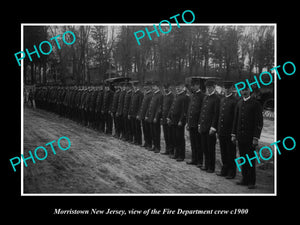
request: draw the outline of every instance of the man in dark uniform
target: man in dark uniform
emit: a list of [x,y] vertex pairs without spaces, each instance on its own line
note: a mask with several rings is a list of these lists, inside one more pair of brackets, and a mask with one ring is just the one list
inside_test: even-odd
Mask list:
[[104,92],[103,87],[101,84],[97,91],[97,95],[95,105],[95,123],[96,129],[97,129],[102,132],[103,132],[103,125],[101,111],[103,100],[103,94]]
[[128,118],[128,114],[131,101],[132,95],[132,85],[131,83],[127,83],[126,88],[126,93],[124,99],[123,113],[124,127],[124,135],[123,140],[130,142],[132,142],[133,137],[132,136],[132,132],[130,124],[130,120]]
[[[165,143],[165,152],[164,152],[161,154],[169,155],[171,151],[172,147],[171,136],[171,132],[170,125],[167,124],[167,117],[173,101],[174,99],[174,95],[170,89],[170,85],[166,84],[164,86],[164,91],[162,109],[162,113],[161,124],[163,128],[164,137]],[[171,153],[174,154],[174,153],[175,152]]]
[[187,123],[187,130],[189,130],[190,142],[191,144],[192,158],[190,162],[187,162],[187,164],[198,165],[196,166],[201,167],[203,163],[203,150],[201,147],[201,139],[200,134],[198,131],[198,124],[200,113],[201,108],[204,96],[206,96],[201,92],[200,87],[200,80],[193,80],[191,86],[192,90],[192,94],[191,99],[188,110]]
[[219,111],[220,100],[216,93],[215,88],[215,82],[208,80],[206,83],[206,91],[207,95],[204,97],[201,109],[200,116],[198,124],[198,130],[201,136],[201,146],[204,152],[205,159],[204,166],[200,167],[200,169],[205,170],[210,173],[213,173],[215,169],[215,154],[216,136],[216,132],[218,127],[218,123]]
[[137,115],[142,103],[143,98],[143,94],[140,89],[140,86],[138,82],[132,82],[133,88],[133,92],[129,109],[128,116],[130,122],[133,138],[133,143],[139,145],[143,144],[142,143],[141,123],[140,120],[137,119]]
[[98,127],[97,128],[96,115],[96,104],[98,93],[98,91],[96,87],[93,87],[93,92],[92,97],[91,104],[90,108],[92,116],[91,123],[93,124],[91,124],[93,129],[97,129]]
[[71,113],[70,118],[75,121],[76,119],[76,106],[75,101],[77,92],[77,88],[78,87],[74,86],[72,88],[72,97],[70,101],[71,109]]
[[[242,98],[237,104],[235,111],[232,133],[232,141],[235,143],[237,140],[240,154],[241,157],[245,157],[247,153],[249,158],[253,158],[255,155],[254,151],[258,143],[263,125],[263,121],[262,108],[259,102],[250,96],[250,91],[248,86],[243,90],[241,92]],[[252,168],[248,162],[242,165],[242,180],[236,184],[240,185],[248,185],[248,188],[251,189],[255,188],[256,178],[256,170],[255,159],[251,160]]]
[[145,116],[148,108],[150,104],[152,97],[153,94],[151,89],[150,82],[146,82],[144,85],[144,95],[142,103],[137,117],[141,122],[142,123],[142,127],[144,139],[144,143],[143,147],[150,149],[152,148],[152,140],[151,136],[150,123],[149,123],[145,120]]
[[59,115],[62,116],[63,116],[63,102],[66,92],[64,87],[60,87],[59,102],[58,100],[59,108]]
[[102,115],[103,115],[105,127],[104,130],[106,134],[112,134],[112,117],[110,113],[109,113],[111,106],[113,98],[114,91],[111,89],[113,89],[111,85],[112,84],[106,84],[105,89],[103,100],[103,102],[101,110]]
[[116,112],[116,116],[118,125],[117,126],[119,130],[119,137],[117,138],[124,138],[125,136],[125,130],[124,132],[125,127],[124,126],[123,111],[125,96],[127,91],[126,90],[126,85],[128,85],[124,82],[122,82],[121,84],[120,82],[121,89],[118,101],[117,111]]
[[217,173],[217,175],[224,176],[228,179],[233,179],[236,174],[236,169],[234,160],[236,157],[236,145],[231,140],[231,135],[233,123],[235,109],[237,102],[237,98],[233,95],[232,91],[233,87],[233,82],[228,81],[224,81],[223,85],[224,89],[224,96],[220,102],[220,108],[218,124],[218,133],[217,131],[220,146],[222,165],[221,173]]
[[82,117],[81,121],[84,126],[87,124],[86,106],[86,101],[88,96],[88,92],[87,88],[84,88],[83,93],[81,97],[81,102],[80,106],[81,112],[81,119]]
[[89,85],[88,90],[88,96],[86,100],[86,106],[87,122],[87,126],[90,127],[91,127],[92,111],[91,107],[92,103],[93,93],[92,89]]
[[118,117],[116,116],[118,105],[119,98],[121,90],[119,83],[115,84],[115,91],[114,93],[112,102],[111,106],[110,111],[109,111],[113,119],[113,121],[115,132],[114,137],[119,137],[120,135],[120,129],[118,125],[119,125],[117,119],[118,121]]
[[149,124],[150,122],[150,130],[153,143],[153,147],[149,150],[155,151],[153,152],[158,153],[160,152],[160,133],[161,135],[160,128],[160,119],[161,109],[163,97],[158,85],[158,82],[153,82],[152,91],[153,89],[153,95],[145,117],[145,119]]
[[178,85],[176,88],[176,95],[174,99],[168,115],[167,122],[171,127],[171,142],[174,144],[173,149],[170,149],[170,154],[175,153],[173,154],[175,155],[170,155],[170,157],[175,159],[178,161],[184,161],[185,157],[185,142],[184,129],[186,122],[186,117],[188,106],[188,97],[187,97],[184,85]]

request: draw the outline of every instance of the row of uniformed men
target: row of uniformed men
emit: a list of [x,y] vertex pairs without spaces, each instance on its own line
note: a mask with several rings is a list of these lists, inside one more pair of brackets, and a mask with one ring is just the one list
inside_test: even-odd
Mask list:
[[[138,145],[142,145],[142,133],[144,141],[143,147],[156,153],[160,152],[160,138],[162,125],[166,149],[162,154],[167,154],[178,161],[183,161],[185,157],[185,127],[189,132],[192,154],[192,160],[186,164],[193,164],[210,173],[215,171],[215,149],[217,133],[219,140],[223,165],[221,172],[217,174],[230,179],[235,178],[236,170],[234,160],[236,156],[236,140],[238,140],[238,145],[241,156],[246,154],[253,155],[253,147],[257,144],[263,124],[262,110],[260,104],[251,97],[248,88],[241,92],[243,97],[240,101],[232,94],[233,87],[231,82],[224,82],[225,96],[221,96],[215,92],[215,85],[213,81],[207,81],[205,94],[200,89],[200,83],[196,81],[191,84],[191,95],[189,96],[184,84],[171,87],[165,84],[162,91],[157,83],[145,83],[142,88],[139,83],[123,83],[112,86],[108,85],[104,88],[66,87],[43,87],[37,89],[35,97],[37,107],[53,111],[108,134],[112,134],[113,123],[115,130],[114,136]],[[244,163],[242,167],[243,180],[237,183],[251,188],[255,187],[255,166],[251,167]]]

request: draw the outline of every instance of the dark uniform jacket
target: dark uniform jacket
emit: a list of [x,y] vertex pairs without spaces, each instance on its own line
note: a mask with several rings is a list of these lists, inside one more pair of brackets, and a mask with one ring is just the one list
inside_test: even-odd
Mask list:
[[113,96],[114,92],[111,90],[107,90],[105,92],[104,91],[103,102],[101,110],[102,113],[108,113],[109,109],[110,111],[112,100],[113,100]]
[[[89,105],[89,99],[91,95],[91,91],[90,90],[86,90],[86,93],[84,101],[84,108],[87,112]],[[72,97],[71,97],[70,102],[71,104],[71,101]]]
[[119,116],[123,115],[124,99],[125,101],[126,90],[122,90],[119,95],[118,104],[116,114]]
[[203,99],[205,95],[204,95],[200,90],[192,94],[191,99],[188,110],[188,119],[187,117],[188,122],[188,126],[191,127],[197,128],[202,104],[203,100]]
[[95,109],[97,95],[97,91],[96,90],[92,90],[89,98],[89,104],[88,102],[89,107],[89,111],[94,111]]
[[103,101],[104,90],[99,90],[97,95],[95,109],[96,112],[101,112],[102,105]]
[[147,91],[149,92],[144,93],[143,101],[142,102],[138,115],[140,118],[140,120],[144,120],[145,118],[146,113],[153,95],[152,91]]
[[198,123],[200,126],[200,133],[210,132],[209,131],[211,127],[212,127],[216,129],[217,131],[218,126],[219,110],[220,100],[218,96],[215,93],[211,95],[206,95],[203,100],[203,101],[200,114],[200,118]]
[[[71,107],[74,109],[75,107],[75,99],[77,90],[72,90],[72,96],[70,102]],[[53,102],[56,103],[56,101]]]
[[[87,95],[88,94],[87,90],[83,90],[83,92],[81,96],[80,105],[80,109],[85,109],[83,110],[87,109],[84,107],[86,107],[86,103]],[[69,105],[67,102],[67,107]]]
[[124,100],[123,113],[122,111],[123,115],[124,116],[128,116],[129,109],[131,101],[132,94],[132,90],[128,90],[125,95]]
[[234,136],[235,134],[238,141],[252,141],[253,137],[260,138],[261,132],[263,125],[263,121],[262,108],[259,102],[254,99],[251,97],[246,101],[242,100],[244,99],[239,100],[236,107],[235,112],[233,127],[232,133]]
[[133,92],[130,105],[128,115],[132,117],[136,118],[137,115],[142,103],[143,98],[143,94],[139,89]]
[[230,136],[232,131],[234,117],[235,109],[237,102],[236,96],[235,98],[233,94],[232,94],[228,97],[223,97],[220,102],[220,107],[218,125],[218,135],[223,136]]
[[164,95],[163,97],[162,112],[162,124],[167,124],[167,119],[169,111],[171,107],[172,103],[174,99],[174,94],[172,92],[168,92],[170,93]]
[[80,101],[82,93],[83,92],[79,89],[78,91],[77,89],[77,93],[75,99],[75,107],[78,108],[80,107]]
[[185,125],[188,106],[188,97],[184,91],[183,91],[178,94],[175,97],[172,104],[169,112],[168,117],[171,121],[171,125],[178,125],[179,121],[180,123],[181,121],[182,125]]
[[118,104],[119,98],[119,97],[121,90],[119,89],[117,89],[114,93],[112,102],[110,110],[111,113],[116,113],[117,111]]
[[158,123],[160,119],[160,118],[162,102],[163,98],[161,91],[157,90],[159,91],[155,92],[154,91],[150,104],[146,113],[147,122],[153,122],[154,119],[156,119]]

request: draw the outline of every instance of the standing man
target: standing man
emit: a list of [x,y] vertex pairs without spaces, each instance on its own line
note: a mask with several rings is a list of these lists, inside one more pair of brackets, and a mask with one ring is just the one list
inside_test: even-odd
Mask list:
[[114,93],[112,84],[106,84],[105,89],[103,100],[102,109],[101,107],[101,112],[103,116],[105,125],[105,129],[104,130],[106,134],[112,134],[112,117],[110,113],[111,103],[112,105],[113,95]]
[[153,93],[153,95],[148,109],[145,118],[150,125],[150,130],[153,143],[153,148],[152,146],[151,151],[155,151],[153,152],[158,153],[160,152],[160,133],[161,135],[160,129],[160,125],[161,109],[163,97],[158,85],[158,82],[154,82],[152,87]]
[[143,98],[143,94],[140,89],[140,86],[138,82],[132,82],[133,88],[133,93],[132,95],[130,107],[129,106],[128,118],[130,121],[131,128],[133,137],[133,143],[137,145],[141,145],[142,143],[141,123],[140,120],[137,119],[137,115],[142,103]]
[[204,166],[200,167],[201,170],[205,170],[209,173],[213,173],[215,169],[215,154],[216,136],[216,132],[218,127],[218,123],[219,111],[220,100],[216,93],[215,88],[215,82],[207,80],[206,85],[206,90],[207,96],[204,97],[199,120],[198,125],[198,130],[201,136],[201,146],[204,152],[205,159]]
[[89,114],[88,119],[89,127],[94,128],[95,128],[94,124],[95,116],[95,104],[97,96],[97,92],[96,92],[94,87],[91,87],[90,90],[90,96],[88,100],[88,116]]
[[114,137],[119,137],[120,135],[120,130],[118,126],[117,118],[116,114],[117,112],[118,102],[121,90],[120,87],[121,86],[117,83],[115,86],[115,91],[114,93],[112,102],[111,107],[109,111],[110,114],[113,119],[114,128],[115,132]]
[[100,85],[97,95],[96,99],[95,108],[95,114],[96,126],[99,131],[102,132],[104,131],[104,122],[103,117],[101,111],[102,106],[103,102],[103,96],[104,94],[103,85]]
[[[174,94],[171,92],[170,87],[168,84],[165,84],[164,87],[164,91],[162,109],[162,113],[161,124],[163,128],[164,137],[165,141],[165,152],[164,152],[161,154],[169,155],[171,152],[172,147],[171,136],[171,130],[170,125],[167,124],[167,117],[171,107],[172,103],[174,99]],[[174,152],[172,153],[173,155],[174,153]]]
[[[263,121],[262,108],[259,102],[250,96],[250,91],[248,86],[241,91],[242,98],[237,104],[235,111],[232,133],[232,140],[234,143],[238,142],[238,146],[241,157],[245,157],[247,153],[249,158],[253,158],[255,153],[254,152],[255,148],[257,147],[263,125]],[[248,163],[242,164],[242,180],[236,183],[239,185],[247,185],[249,189],[254,189],[256,181],[256,169],[255,160],[251,161],[252,166]]]
[[125,97],[126,93],[126,84],[127,83],[123,82],[121,84],[120,82],[121,89],[118,101],[117,111],[116,112],[117,126],[119,130],[119,134],[118,138],[125,138],[124,127],[123,110]]
[[124,134],[125,134],[123,139],[126,141],[131,142],[132,142],[132,132],[130,124],[130,119],[129,121],[128,114],[130,105],[132,96],[132,85],[131,83],[127,83],[126,88],[126,93],[124,99],[123,113],[124,127]]
[[224,176],[228,179],[233,179],[236,174],[236,168],[234,160],[236,157],[236,145],[231,140],[231,135],[233,124],[235,108],[238,100],[234,96],[232,92],[233,86],[233,82],[228,81],[223,83],[224,91],[224,96],[220,102],[220,108],[218,124],[218,136],[220,147],[222,164],[222,168],[220,173],[216,174],[220,176]]
[[193,80],[191,85],[192,93],[191,99],[188,110],[187,123],[187,130],[189,131],[190,141],[191,145],[192,157],[191,161],[187,162],[187,164],[197,165],[200,168],[203,164],[203,150],[201,147],[201,139],[200,134],[198,131],[198,123],[200,115],[201,106],[202,106],[203,99],[205,95],[201,92],[200,87],[200,80]]
[[87,124],[87,100],[89,96],[88,89],[85,87],[83,91],[83,93],[81,97],[81,111],[82,119],[82,123],[85,127]]
[[168,115],[167,122],[171,127],[171,142],[174,143],[174,149],[170,149],[170,153],[174,153],[174,155],[170,155],[170,157],[177,160],[178,161],[184,161],[185,157],[185,142],[184,129],[186,121],[186,117],[188,105],[188,98],[185,92],[185,88],[183,84],[181,84],[176,87],[176,95],[174,99]]
[[152,140],[151,135],[150,124],[146,121],[145,116],[152,98],[153,93],[152,92],[151,87],[149,82],[146,82],[144,85],[144,94],[142,103],[138,114],[137,119],[141,121],[144,139],[144,145],[141,147],[144,147],[148,149],[151,149],[152,147]]

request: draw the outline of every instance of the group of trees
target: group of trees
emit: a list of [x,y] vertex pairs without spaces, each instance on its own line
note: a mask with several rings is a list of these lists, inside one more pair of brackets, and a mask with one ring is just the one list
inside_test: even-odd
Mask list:
[[[82,84],[89,83],[89,68],[96,65],[99,70],[99,74],[104,74],[108,66],[108,62],[112,51],[113,43],[108,40],[107,31],[107,27],[103,26],[24,26],[24,49],[28,48],[29,53],[33,51],[33,44],[38,48],[40,42],[45,41],[49,41],[52,45],[52,52],[48,55],[43,55],[39,58],[32,54],[32,60],[31,62],[27,56],[24,60],[24,81],[28,83],[47,83],[45,82],[65,83],[67,79],[71,80],[73,84]],[[74,44],[70,45],[64,45],[62,39],[62,34],[67,31],[71,31],[75,34],[76,40]],[[61,37],[56,39],[60,44],[60,48],[51,38],[58,35]]]
[[[116,46],[114,54],[122,69],[124,76],[131,71],[137,72],[143,79],[149,79],[148,74],[157,75],[157,79],[164,80],[183,80],[188,76],[215,76],[220,77],[225,80],[231,79],[236,80],[244,77],[249,78],[254,73],[260,73],[265,69],[269,69],[273,67],[274,61],[274,26],[182,26],[178,28],[174,25],[171,32],[167,34],[161,34],[158,38],[155,33],[151,33],[152,41],[146,36],[141,40],[141,45],[139,45],[132,34],[138,30],[145,30],[144,27],[128,26],[124,26],[121,30]],[[148,27],[149,31],[155,28]]]
[[[274,65],[274,26],[245,26],[219,25],[213,26],[193,25],[177,27],[173,25],[171,32],[167,34],[160,33],[159,38],[155,33],[151,33],[152,41],[146,36],[141,40],[141,45],[138,45],[133,33],[139,30],[145,30],[145,26],[93,26],[24,26],[24,47],[30,50],[34,44],[36,45],[68,30],[73,32],[76,36],[76,42],[72,45],[62,45],[59,50],[53,39],[53,52],[47,56],[35,57],[32,62],[25,58],[25,81],[29,79],[32,83],[39,82],[45,82],[52,80],[63,82],[70,76],[75,84],[90,83],[89,68],[97,66],[100,74],[104,74],[113,61],[121,76],[134,76],[141,81],[150,80],[169,81],[173,80],[182,81],[189,76],[217,76],[227,80],[236,80],[250,78],[254,73],[259,74],[265,69],[271,69]],[[146,26],[150,32],[154,27]]]

